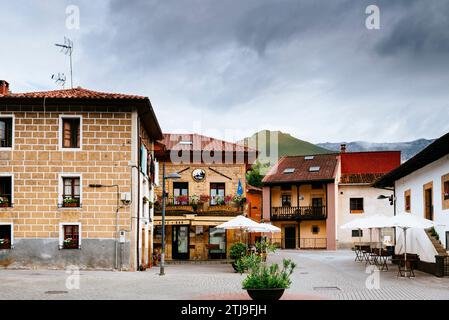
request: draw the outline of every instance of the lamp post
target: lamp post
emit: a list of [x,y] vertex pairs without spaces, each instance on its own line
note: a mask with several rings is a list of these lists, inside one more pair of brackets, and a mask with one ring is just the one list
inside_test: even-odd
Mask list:
[[94,188],[106,188],[115,187],[116,189],[116,229],[115,250],[115,269],[118,269],[118,237],[119,235],[118,218],[120,206],[120,192],[119,185],[114,184],[114,185],[93,184],[89,184],[89,187]]
[[[390,205],[394,206],[393,207],[394,212],[394,216],[396,216],[396,201],[395,190],[393,190],[394,192],[391,196],[380,195],[376,198],[380,200],[387,199],[390,201]],[[396,228],[394,228],[394,243],[396,243]]]
[[160,274],[158,275],[162,276],[165,275],[164,269],[165,267],[165,221],[166,201],[166,192],[165,183],[167,179],[178,179],[182,177],[177,173],[172,173],[168,175],[166,175],[165,166],[165,161],[163,164],[162,190],[162,242],[161,255],[160,270]]

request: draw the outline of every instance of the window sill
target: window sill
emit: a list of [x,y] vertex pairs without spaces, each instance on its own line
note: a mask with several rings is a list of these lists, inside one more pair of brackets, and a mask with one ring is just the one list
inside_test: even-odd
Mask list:
[[363,214],[364,212],[364,210],[350,210],[350,214]]
[[13,148],[11,147],[0,147],[0,151],[13,151]]
[[82,148],[65,148],[61,147],[60,146],[59,151],[66,151],[71,152],[82,151]]

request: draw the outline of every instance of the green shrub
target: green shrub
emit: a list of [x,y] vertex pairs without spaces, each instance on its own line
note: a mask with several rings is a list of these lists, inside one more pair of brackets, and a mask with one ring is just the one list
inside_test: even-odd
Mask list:
[[245,256],[246,256],[247,248],[247,247],[244,243],[238,242],[232,245],[230,249],[230,258],[234,260],[238,260]]
[[287,289],[291,284],[290,277],[296,265],[292,260],[288,259],[283,260],[282,270],[278,264],[273,264],[269,266],[261,263],[257,265],[252,266],[249,274],[244,280],[242,284],[244,289],[259,289],[278,288],[282,288]]
[[245,256],[235,261],[236,270],[241,274],[242,274],[248,270],[252,270],[258,267],[262,262],[262,257],[256,254],[252,254]]
[[260,254],[267,253],[273,253],[276,251],[277,247],[273,244],[272,244],[266,239],[264,239],[259,242],[256,242],[255,245],[256,248],[258,253]]

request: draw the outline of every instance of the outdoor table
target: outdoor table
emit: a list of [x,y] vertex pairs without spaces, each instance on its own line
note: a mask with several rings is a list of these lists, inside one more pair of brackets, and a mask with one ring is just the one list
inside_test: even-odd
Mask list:
[[398,272],[397,276],[403,277],[407,277],[407,273],[409,274],[409,278],[415,277],[414,270],[414,265],[417,260],[418,262],[418,256],[415,254],[407,254],[407,259],[405,262],[405,256],[402,254],[395,259],[398,263]]
[[389,251],[388,250],[380,249],[378,254],[377,261],[377,266],[380,266],[380,270],[383,271],[388,271],[388,267],[387,263],[388,259],[391,255]]

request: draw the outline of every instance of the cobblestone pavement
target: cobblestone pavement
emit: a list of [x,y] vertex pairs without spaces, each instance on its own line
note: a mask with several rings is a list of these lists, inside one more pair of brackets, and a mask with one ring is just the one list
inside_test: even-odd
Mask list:
[[[246,277],[235,273],[230,265],[211,264],[203,265],[186,265],[178,264],[166,266],[166,275],[162,277],[158,275],[159,268],[153,268],[143,272],[84,271],[80,271],[79,289],[67,289],[66,284],[68,274],[63,270],[0,270],[0,299],[174,299],[247,299],[241,288],[241,281]],[[358,300],[371,299],[449,299],[449,278],[439,278],[417,271],[414,279],[396,277],[397,267],[390,265],[390,271],[374,273],[379,276],[379,289],[369,289],[366,284],[367,279],[374,274],[366,273],[365,263],[354,262],[354,254],[350,251],[305,251],[283,250],[269,256],[269,262],[278,262],[285,258],[292,258],[298,265],[293,275],[292,285],[283,298],[288,299],[354,299]],[[73,285],[77,283],[68,281]]]

